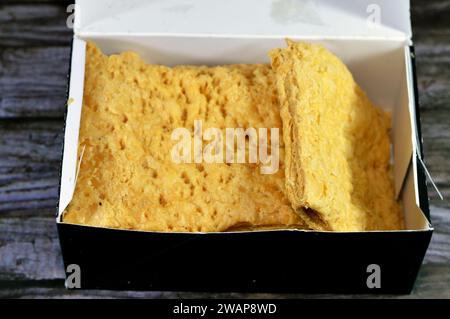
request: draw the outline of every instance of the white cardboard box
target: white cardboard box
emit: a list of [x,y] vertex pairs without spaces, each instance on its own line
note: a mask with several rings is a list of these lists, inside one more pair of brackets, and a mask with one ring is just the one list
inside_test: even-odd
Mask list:
[[[214,244],[228,251],[227,241],[242,237],[238,246],[254,249],[254,239],[263,235],[261,242],[275,249],[267,240],[271,237],[282,242],[288,238],[299,244],[315,245],[314,236],[324,236],[323,240],[330,241],[329,245],[318,244],[317,249],[334,256],[330,249],[341,241],[345,243],[358,234],[369,247],[388,242],[393,249],[410,249],[404,255],[410,264],[405,266],[408,277],[387,284],[386,292],[405,291],[411,288],[432,233],[432,228],[429,221],[428,203],[424,173],[418,162],[422,156],[417,102],[415,88],[408,0],[347,0],[343,1],[259,0],[231,0],[225,1],[197,0],[183,1],[179,0],[157,1],[80,0],[76,3],[73,47],[68,97],[72,102],[67,111],[57,223],[60,232],[65,264],[84,263],[86,267],[100,271],[94,264],[96,254],[92,252],[90,259],[80,254],[88,248],[82,244],[89,238],[101,238],[99,245],[90,245],[91,249],[100,249],[100,243],[112,237],[123,238],[122,249],[137,241],[133,236],[146,237],[143,243],[182,241],[202,236],[201,245],[185,248],[192,253]],[[85,41],[92,40],[107,54],[118,53],[130,50],[135,51],[150,63],[170,65],[187,64],[201,64],[260,63],[269,62],[267,53],[271,48],[284,47],[286,38],[322,43],[344,61],[361,87],[365,90],[372,101],[393,114],[392,144],[396,193],[403,203],[406,225],[406,230],[390,232],[340,233],[293,230],[237,234],[181,234],[111,230],[65,224],[61,214],[72,199],[76,181],[78,136],[83,94],[85,51]],[[157,287],[161,289],[219,289],[252,290],[256,289],[298,291],[313,291],[311,283],[300,286],[296,283],[274,284],[274,279],[259,279],[259,283],[251,283],[252,274],[250,270],[238,280],[219,281],[211,279],[195,286],[196,282],[179,280],[178,285],[168,278],[163,268],[175,261],[166,250],[164,260],[159,259],[155,274],[165,274],[158,278],[143,280],[144,284],[126,271],[142,274],[142,268],[134,269],[132,264],[156,264],[150,256],[128,255],[128,264],[120,263],[122,272],[117,268],[114,275],[123,279],[107,282],[90,277],[85,282],[86,287],[141,289]],[[364,281],[359,285],[350,271],[342,270],[347,277],[351,291],[364,291]],[[394,252],[385,247],[386,255],[381,249],[372,255],[380,257],[380,263],[391,264],[386,258],[393,258]],[[328,291],[346,290],[333,281],[326,285],[325,280],[317,286]],[[349,263],[363,265],[370,256],[348,258]],[[246,251],[233,246],[242,262],[249,262]],[[227,263],[218,254],[209,264],[216,267]],[[324,256],[321,261],[307,261],[306,269],[322,269],[314,263],[329,260]],[[419,247],[403,246],[406,238],[420,243]],[[290,252],[277,258],[289,260]],[[202,265],[208,265],[208,259],[200,258]],[[354,269],[348,263],[346,269]]]

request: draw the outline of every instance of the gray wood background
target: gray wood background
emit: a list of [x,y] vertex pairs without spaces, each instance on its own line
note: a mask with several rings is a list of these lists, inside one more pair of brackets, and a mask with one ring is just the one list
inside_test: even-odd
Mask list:
[[[43,1],[32,0],[18,1],[0,0],[0,297],[60,297],[64,298],[83,297],[282,297],[324,297],[317,295],[223,294],[158,292],[66,291],[63,286],[63,267],[54,218],[57,195],[59,167],[63,125],[63,111],[65,104],[66,75],[69,64],[69,45],[73,31],[66,27],[68,1],[47,0]],[[412,0],[412,17],[417,63],[425,157],[426,163],[445,198],[450,197],[450,0]],[[413,293],[407,296],[392,296],[411,298],[450,297],[450,201],[440,201],[433,190],[429,187],[432,221],[436,229]]]

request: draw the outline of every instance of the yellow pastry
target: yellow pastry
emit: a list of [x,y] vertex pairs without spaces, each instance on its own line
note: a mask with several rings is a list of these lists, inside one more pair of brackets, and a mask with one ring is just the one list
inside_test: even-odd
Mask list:
[[146,64],[136,54],[128,52],[117,55],[105,56],[93,43],[88,43],[84,95],[79,143],[79,149],[84,149],[73,200],[65,211],[63,221],[70,223],[128,229],[159,231],[225,231],[234,227],[302,227],[302,221],[292,208],[285,194],[284,186],[283,145],[280,146],[280,169],[274,174],[260,174],[261,163],[230,164],[222,163],[174,163],[171,157],[171,151],[176,142],[171,139],[172,132],[178,127],[188,128],[193,135],[194,120],[201,120],[204,128],[281,128],[281,124],[273,73],[269,65],[238,65],[211,67],[199,66],[181,66],[172,68]]
[[390,117],[372,104],[366,95],[356,83],[348,69],[337,57],[320,45],[288,41],[288,48],[271,50],[272,67],[276,75],[276,80],[283,124],[283,137],[285,144],[286,190],[293,207],[311,229],[341,231],[391,230],[403,228],[403,220],[400,206],[395,200],[389,162],[390,152],[389,130],[390,126]]

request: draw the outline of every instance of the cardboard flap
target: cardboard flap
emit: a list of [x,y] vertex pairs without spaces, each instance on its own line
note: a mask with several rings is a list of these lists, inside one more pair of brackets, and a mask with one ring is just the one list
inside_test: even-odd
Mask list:
[[75,17],[75,33],[80,36],[86,36],[98,34],[199,34],[211,36],[217,35],[266,36],[280,36],[285,37],[294,36],[328,38],[372,38],[406,40],[411,39],[411,29],[409,7],[409,0],[244,0],[229,0],[225,1],[213,0],[130,0],[126,1],[116,0],[77,0],[76,4]]
[[64,146],[63,155],[59,201],[58,210],[58,220],[61,215],[72,199],[75,188],[77,173],[77,162],[78,142],[81,114],[83,95],[85,52],[86,44],[85,42],[75,38],[72,47],[72,64],[78,67],[72,67],[70,73],[70,79],[68,97],[66,121],[64,140]]

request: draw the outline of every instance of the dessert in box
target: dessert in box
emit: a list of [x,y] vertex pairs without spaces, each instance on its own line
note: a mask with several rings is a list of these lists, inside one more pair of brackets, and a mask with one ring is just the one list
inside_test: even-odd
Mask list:
[[342,62],[322,46],[290,42],[287,49],[279,49],[271,51],[272,63],[276,74],[283,126],[283,134],[286,145],[286,185],[288,197],[294,207],[308,226],[313,229],[347,231],[386,229],[394,230],[403,228],[403,214],[399,205],[395,200],[389,161],[390,146],[389,131],[391,124],[390,116],[373,105],[365,94],[355,82],[351,74]]
[[[70,269],[80,269],[81,288],[94,289],[353,293],[410,293],[432,235],[423,162],[423,156],[408,0],[281,1],[263,0],[196,1],[188,4],[181,0],[156,1],[76,0],[74,34],[69,81],[57,221],[57,226],[68,280],[74,276]],[[242,139],[245,147],[229,147],[227,135],[211,152],[223,162],[209,161],[196,145],[208,150],[212,131],[224,132],[228,128],[255,129]],[[253,142],[263,136],[266,128],[266,156],[251,157]],[[236,162],[228,162],[228,150],[237,151]],[[277,164],[271,174],[264,174],[269,164]]]
[[[390,118],[371,104],[341,61],[320,45],[290,42],[288,48],[272,51],[272,66],[261,64],[208,67],[180,66],[172,68],[147,64],[132,52],[106,57],[91,42],[87,47],[84,100],[81,122],[79,149],[83,151],[74,197],[64,216],[64,222],[105,227],[158,231],[223,231],[246,227],[289,227],[343,231],[353,231],[403,228],[400,206],[395,200],[389,161],[389,136]],[[204,128],[283,128],[284,143],[279,144],[280,169],[270,174],[261,174],[261,162],[253,163],[219,163],[178,163],[173,161],[172,150],[176,143],[171,137],[173,131],[181,127],[189,127],[194,135],[193,122],[201,120]],[[286,152],[286,179],[284,165]]]
[[84,100],[81,122],[79,149],[83,151],[74,197],[64,217],[64,222],[129,229],[160,231],[225,231],[235,227],[277,226],[282,227],[303,226],[302,220],[293,210],[285,194],[283,155],[278,171],[273,174],[260,174],[260,163],[175,163],[171,157],[171,151],[177,142],[171,139],[172,131],[181,127],[193,128],[194,121],[202,120],[204,130],[209,127],[220,128],[281,128],[281,122],[275,89],[273,73],[268,65],[237,65],[218,67],[196,67],[182,66],[173,68],[145,64],[136,54],[128,53],[108,57],[104,55],[92,44],[88,44],[87,53]]

